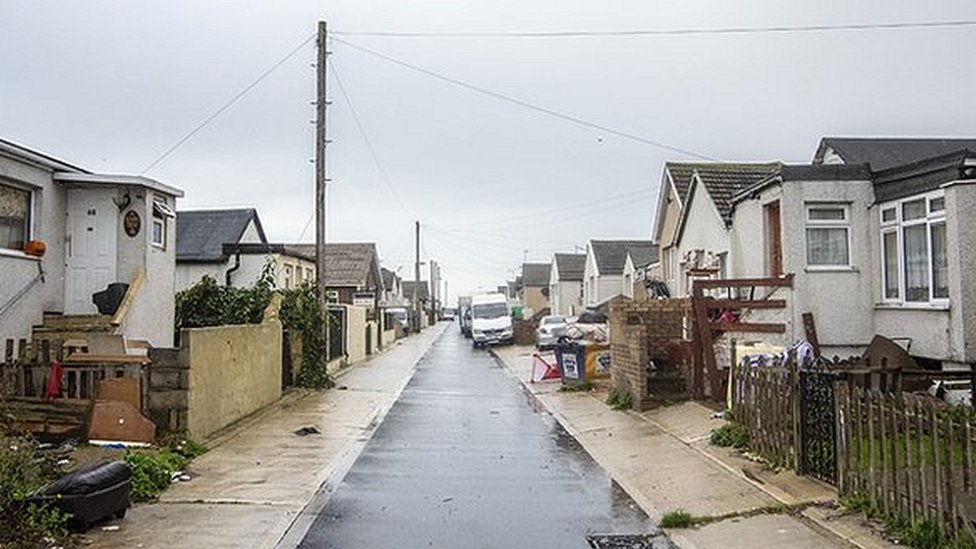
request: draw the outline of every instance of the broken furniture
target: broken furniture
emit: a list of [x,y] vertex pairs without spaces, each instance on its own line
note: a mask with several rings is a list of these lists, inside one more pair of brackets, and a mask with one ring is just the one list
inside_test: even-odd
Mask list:
[[39,505],[48,505],[70,515],[69,527],[80,532],[86,532],[94,522],[109,518],[123,518],[130,504],[131,468],[124,460],[89,466],[78,470],[39,490],[26,501]]

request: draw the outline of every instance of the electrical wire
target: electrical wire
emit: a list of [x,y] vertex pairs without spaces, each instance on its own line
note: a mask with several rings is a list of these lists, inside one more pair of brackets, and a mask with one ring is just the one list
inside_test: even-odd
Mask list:
[[332,60],[332,56],[328,56],[328,63],[341,94],[360,133],[365,143],[379,175],[381,180],[394,198],[405,217],[411,219],[417,216],[411,216],[404,204],[404,202],[396,191],[389,179],[387,173],[379,159],[378,155],[362,123],[347,91]]
[[452,224],[444,225],[445,228],[466,227],[485,225],[502,225],[523,220],[537,220],[542,217],[558,213],[563,213],[579,209],[589,209],[596,205],[606,203],[633,199],[645,195],[651,195],[656,194],[656,190],[643,189],[630,192],[614,195],[597,200],[590,200],[547,209],[538,210],[534,212],[501,218],[467,221],[462,224]]
[[594,30],[537,31],[331,31],[334,35],[357,37],[419,38],[561,38],[592,37],[639,37],[705,35],[726,35],[847,31],[901,30],[912,29],[955,28],[976,26],[976,20],[956,20],[948,21],[882,23],[863,23],[824,25],[793,25],[713,28],[652,29]]
[[477,86],[400,60],[387,55],[340,38],[332,38],[335,42],[410,70],[482,95],[571,122],[580,126],[601,131],[640,143],[702,160],[716,160],[716,159],[690,150],[653,140],[627,132],[592,122],[567,114]]
[[200,131],[241,99],[261,82],[269,76],[278,68],[299,52],[317,36],[312,34],[284,56],[274,63],[253,81],[190,131],[148,165],[139,175],[143,175],[162,162]]

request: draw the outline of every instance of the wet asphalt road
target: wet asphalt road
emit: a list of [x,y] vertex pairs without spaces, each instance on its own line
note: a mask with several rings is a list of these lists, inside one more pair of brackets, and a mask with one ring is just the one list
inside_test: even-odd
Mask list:
[[384,548],[588,548],[588,533],[639,534],[655,531],[645,514],[547,413],[537,408],[531,396],[485,350],[473,350],[455,327],[449,327],[420,362],[417,372],[309,530],[300,547],[307,548],[379,549]]

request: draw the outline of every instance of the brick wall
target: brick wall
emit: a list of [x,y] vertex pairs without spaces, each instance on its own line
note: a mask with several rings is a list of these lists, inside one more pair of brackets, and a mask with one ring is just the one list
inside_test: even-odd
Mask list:
[[[666,398],[665,395],[655,394],[657,387],[663,392],[672,392],[672,387],[682,386],[683,365],[676,363],[675,357],[681,355],[675,351],[681,345],[685,335],[686,318],[690,316],[690,301],[686,299],[635,300],[619,297],[610,302],[609,327],[612,362],[611,367],[611,380],[615,389],[631,393],[635,409],[641,410],[651,404],[656,397]],[[651,360],[657,369],[653,374],[648,370]]]

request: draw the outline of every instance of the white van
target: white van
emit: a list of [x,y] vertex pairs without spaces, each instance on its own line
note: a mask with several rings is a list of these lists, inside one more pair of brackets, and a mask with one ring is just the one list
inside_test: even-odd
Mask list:
[[513,342],[513,329],[511,317],[505,295],[498,293],[473,296],[471,307],[471,330],[474,347],[482,347],[490,344],[509,343]]

